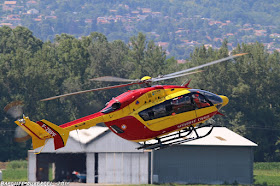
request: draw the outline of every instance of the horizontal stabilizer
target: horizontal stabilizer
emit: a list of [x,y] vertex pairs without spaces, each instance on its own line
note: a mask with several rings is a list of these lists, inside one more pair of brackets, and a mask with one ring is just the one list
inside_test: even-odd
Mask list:
[[37,122],[36,123],[32,121],[27,117],[24,116],[23,119],[18,120],[14,122],[19,126],[25,131],[32,137],[33,149],[44,146],[46,139],[53,138],[54,138],[54,142],[55,150],[65,146],[69,135],[69,131],[66,130],[46,120],[42,120]]
[[33,149],[34,149],[44,146],[45,142],[45,140],[42,140],[35,137],[32,137],[32,139]]
[[225,116],[225,115],[219,112],[217,112],[218,115]]

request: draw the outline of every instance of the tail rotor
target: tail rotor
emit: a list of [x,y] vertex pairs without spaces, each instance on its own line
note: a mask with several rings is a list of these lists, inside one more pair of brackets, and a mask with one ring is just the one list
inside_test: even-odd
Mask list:
[[[15,120],[19,120],[23,115],[23,105],[24,107],[23,101],[14,101],[5,106],[4,110],[8,116]],[[14,141],[19,142],[24,142],[28,140],[31,136],[26,132],[19,126],[17,126],[15,130],[14,137]]]

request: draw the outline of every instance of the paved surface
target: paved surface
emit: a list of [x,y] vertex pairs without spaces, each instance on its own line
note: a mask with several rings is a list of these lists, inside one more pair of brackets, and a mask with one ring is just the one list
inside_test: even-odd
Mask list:
[[117,184],[101,184],[87,183],[80,183],[72,182],[68,185],[71,186],[80,186],[78,185],[85,186],[104,186],[102,185],[110,186],[119,185]]

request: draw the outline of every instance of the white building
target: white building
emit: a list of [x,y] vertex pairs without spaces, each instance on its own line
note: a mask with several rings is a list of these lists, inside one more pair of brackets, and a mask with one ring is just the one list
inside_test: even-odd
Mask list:
[[[234,183],[249,184],[253,183],[253,148],[257,146],[256,144],[223,127],[218,127],[214,128],[211,134],[204,138],[152,152],[146,152],[142,150],[137,150],[140,144],[125,140],[112,133],[108,128],[98,127],[94,127],[84,130],[71,132],[66,146],[54,152],[53,141],[49,140],[41,153],[36,155],[33,150],[28,151],[29,159],[29,164],[28,177],[29,181],[48,181],[48,174],[49,166],[53,166],[54,175],[56,181],[62,181],[71,180],[73,171],[84,172],[87,174],[87,183],[131,184],[164,183],[198,183],[213,184]],[[42,149],[36,149],[35,152],[39,152]]]

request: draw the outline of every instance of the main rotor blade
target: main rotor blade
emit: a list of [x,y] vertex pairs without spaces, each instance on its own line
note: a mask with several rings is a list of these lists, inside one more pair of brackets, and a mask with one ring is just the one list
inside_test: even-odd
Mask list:
[[110,76],[102,76],[104,77],[100,77],[91,79],[90,80],[95,81],[99,81],[114,82],[137,82],[141,80],[134,80],[122,78]]
[[101,90],[105,90],[119,88],[133,85],[138,84],[144,84],[144,82],[137,82],[133,83],[123,84],[118,85],[105,87],[93,89],[81,91],[65,94],[52,97],[43,99],[39,101],[47,101],[63,97],[74,95],[82,94],[84,93],[97,91]]
[[242,54],[238,54],[224,58],[217,60],[201,65],[187,69],[180,71],[165,75],[164,76],[164,77],[168,77],[183,73],[188,72],[199,69],[205,67],[216,64],[222,62],[232,59],[233,59],[240,56],[248,54],[246,53],[240,53]]
[[183,74],[180,74],[172,76],[165,77],[157,78],[152,79],[152,82],[155,82],[163,80],[171,79],[175,78],[189,75],[201,72],[203,72],[203,70],[201,70],[199,71],[191,72]]

